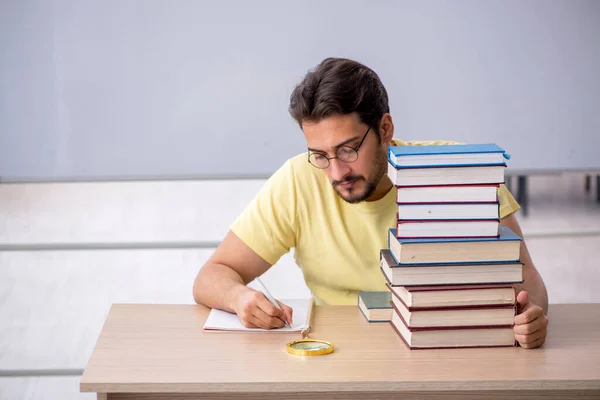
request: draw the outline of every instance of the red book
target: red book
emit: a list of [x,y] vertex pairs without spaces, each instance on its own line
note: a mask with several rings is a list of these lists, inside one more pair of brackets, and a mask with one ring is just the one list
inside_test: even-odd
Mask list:
[[409,308],[404,303],[401,298],[392,291],[392,298],[391,303],[405,323],[407,327],[414,328],[435,328],[458,327],[493,326],[499,325],[504,326],[513,325],[514,317],[516,313],[516,305],[493,305],[461,307],[447,307]]
[[493,238],[499,236],[498,230],[500,223],[500,219],[480,219],[476,220],[458,219],[453,220],[449,219],[444,220],[434,219],[429,220],[397,220],[396,231],[397,238],[480,238]]
[[470,307],[503,306],[512,306],[516,304],[516,288],[511,284],[482,284],[448,285],[404,286],[393,286],[388,283],[386,285],[389,291],[403,303],[407,309],[412,310]]
[[516,345],[513,328],[513,325],[475,326],[467,326],[425,327],[419,328],[413,327],[409,327],[396,306],[392,304],[393,311],[390,323],[399,336],[410,349],[464,348],[479,347],[507,347]]

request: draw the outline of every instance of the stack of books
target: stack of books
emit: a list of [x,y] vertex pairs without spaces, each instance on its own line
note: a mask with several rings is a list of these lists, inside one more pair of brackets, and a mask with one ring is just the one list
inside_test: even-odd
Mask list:
[[520,259],[521,238],[505,226],[500,225],[498,187],[503,182],[506,156],[503,149],[493,144],[476,145],[406,146],[389,147],[388,175],[397,189],[397,224],[388,233],[388,247],[380,250],[380,267],[388,283],[388,292],[359,293],[359,306],[369,321],[390,321],[395,330],[410,348],[438,348],[514,346],[513,320],[516,312],[516,292],[513,284],[522,282],[522,263]]

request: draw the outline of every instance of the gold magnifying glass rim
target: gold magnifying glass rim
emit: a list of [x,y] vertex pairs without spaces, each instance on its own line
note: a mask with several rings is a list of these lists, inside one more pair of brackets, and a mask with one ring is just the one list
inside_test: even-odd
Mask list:
[[[305,339],[295,340],[287,343],[287,352],[291,354],[305,356],[315,356],[327,354],[334,352],[334,347],[333,343],[326,341],[316,339],[306,338]],[[314,350],[300,349],[296,349],[292,347],[298,343],[309,343],[319,343],[324,344],[328,347]]]

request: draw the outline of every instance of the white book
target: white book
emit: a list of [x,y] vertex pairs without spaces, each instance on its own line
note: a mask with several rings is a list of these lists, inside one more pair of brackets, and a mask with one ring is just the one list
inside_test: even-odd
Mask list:
[[420,146],[389,146],[389,159],[396,167],[427,166],[473,165],[503,164],[505,159],[509,157],[502,148],[493,143],[460,144],[455,144],[434,145]]
[[405,186],[457,185],[478,184],[499,184],[504,183],[505,165],[497,166],[452,167],[411,168],[402,168],[398,169],[388,162],[388,176],[393,184],[400,187]]
[[498,185],[468,185],[446,186],[425,186],[403,187],[398,188],[396,201],[400,204],[405,203],[433,203],[437,202],[441,203],[464,202],[497,202],[497,195]]
[[398,220],[396,229],[398,238],[434,238],[439,237],[444,238],[459,237],[498,237],[499,220],[474,220],[470,221],[462,220],[438,220],[422,221]]
[[499,203],[468,203],[460,204],[456,203],[434,204],[428,204],[424,203],[418,204],[404,204],[398,205],[398,211],[397,218],[400,220],[431,220],[435,219],[442,220],[453,220],[468,219],[466,220],[492,219],[496,220],[499,219]]

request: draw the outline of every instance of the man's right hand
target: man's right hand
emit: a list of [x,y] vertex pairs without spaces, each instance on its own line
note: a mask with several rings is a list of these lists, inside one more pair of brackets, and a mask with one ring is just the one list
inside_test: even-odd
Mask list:
[[262,292],[254,290],[245,286],[235,297],[233,308],[245,327],[252,328],[274,329],[283,327],[286,321],[291,324],[292,322],[292,310],[289,306],[277,301],[282,310],[277,309],[264,295]]

